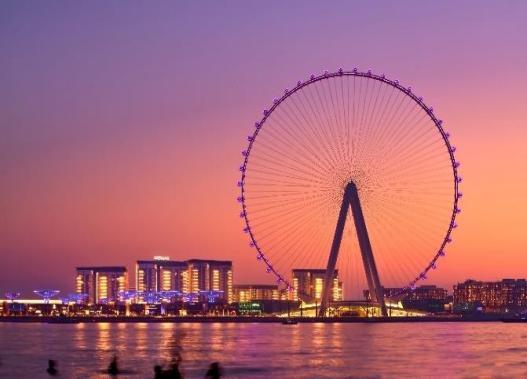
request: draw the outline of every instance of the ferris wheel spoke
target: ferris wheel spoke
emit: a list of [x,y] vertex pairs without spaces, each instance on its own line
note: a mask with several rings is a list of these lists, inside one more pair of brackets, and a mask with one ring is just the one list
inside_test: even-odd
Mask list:
[[[265,140],[260,143],[261,147],[265,149],[270,150],[277,155],[277,159],[279,156],[281,161],[285,160],[288,161],[293,162],[301,166],[302,166],[302,162],[291,153],[294,151],[294,147],[290,144],[284,144],[278,136],[274,136],[274,132],[269,132],[268,135],[273,138],[273,141],[269,141],[269,143]],[[306,159],[311,164],[310,168],[316,168],[314,172],[319,173],[325,168],[321,168],[317,162],[310,157],[313,156],[309,151],[307,155],[301,155],[301,157]],[[281,145],[285,148],[283,152],[280,148]]]
[[[401,221],[399,217],[394,217],[393,213],[383,210],[383,212],[374,213],[370,213],[370,217],[376,220],[376,223],[373,229],[376,233],[388,233],[387,237],[377,239],[381,244],[391,240],[392,244],[386,244],[386,249],[393,248],[394,245],[399,247],[402,251],[401,255],[398,255],[399,261],[402,256],[406,261],[405,265],[409,265],[413,266],[411,271],[416,272],[421,268],[419,260],[415,253],[421,251],[423,247],[418,247],[413,239],[405,238],[403,239],[404,233],[404,228],[399,226]],[[406,255],[406,251],[413,251],[412,255]],[[384,253],[382,257],[387,258]],[[399,241],[395,244],[393,241]]]
[[[447,168],[443,163],[434,165],[435,166],[425,164],[421,162],[420,164],[417,164],[413,167],[407,167],[401,168],[399,172],[393,171],[392,169],[391,173],[386,174],[386,179],[394,179],[398,175],[397,177],[401,177],[405,175],[414,175],[418,179],[430,177],[432,173],[434,173],[447,172]],[[432,182],[442,181],[436,177]]]
[[[272,161],[266,158],[261,157],[258,161],[259,161],[257,165],[262,168],[269,170],[272,170],[272,172],[285,173],[297,176],[302,175],[301,178],[316,182],[322,182],[323,180],[322,173],[315,170],[312,172],[306,171],[312,167],[305,168],[301,168],[294,165],[284,163],[284,161],[280,162]],[[265,165],[262,163],[264,161]]]
[[308,207],[306,204],[287,208],[283,207],[277,207],[269,206],[270,209],[256,209],[253,213],[258,215],[260,221],[251,223],[254,225],[259,225],[268,224],[273,221],[273,218],[280,217],[282,224],[288,222],[296,217],[297,217],[296,213],[301,212],[307,213],[306,208],[308,211],[314,209],[319,210],[328,206],[323,203]]
[[[258,201],[260,202],[253,201],[254,206],[256,210],[261,211],[267,210],[276,209],[282,210],[286,206],[298,205],[304,207],[314,202],[314,201],[321,196],[319,195],[315,196],[305,197],[295,197],[291,198],[291,197],[279,199],[273,199],[272,201],[266,200],[268,201]],[[267,206],[263,207],[261,206],[267,204]]]
[[[332,95],[329,91],[329,85],[327,80],[323,80],[319,91],[317,87],[315,88],[317,91],[317,95],[322,105],[322,99],[324,104],[323,108],[325,112],[325,118],[327,122],[326,124],[328,128],[329,134],[330,134],[336,150],[337,150],[339,159],[341,161],[345,159],[343,149],[338,131],[338,124],[337,117],[332,97]],[[330,109],[332,105],[333,109]],[[324,84],[326,85],[324,89]]]
[[337,133],[338,138],[337,140],[341,154],[342,160],[348,163],[350,159],[348,146],[344,144],[345,138],[346,125],[344,112],[345,110],[343,102],[344,100],[339,94],[337,87],[337,81],[331,80],[326,81],[328,91],[331,101],[335,118],[335,126]]
[[[389,148],[384,152],[389,155],[394,155],[398,151],[402,152],[401,154],[407,153],[405,154],[413,153],[418,145],[419,147],[419,142],[428,139],[431,133],[424,128],[422,130],[415,133],[411,136],[407,135],[401,135],[398,140],[390,141],[391,145],[385,145]],[[419,130],[420,127],[427,121],[426,118],[421,118],[413,124],[415,128]],[[401,147],[401,141],[405,141],[405,145]]]
[[375,140],[371,138],[367,139],[366,142],[362,146],[362,150],[363,154],[367,154],[367,157],[371,153],[375,152],[375,148],[369,145],[373,144],[374,145],[382,140],[383,135],[389,134],[394,126],[394,118],[404,111],[403,105],[407,106],[406,105],[403,97],[399,96],[395,96],[392,100],[390,107],[384,112],[382,125],[387,125],[382,128],[377,127],[382,124],[377,125],[376,131],[381,133],[381,136],[378,136]]
[[299,184],[304,182],[307,187],[310,183],[317,182],[312,178],[306,177],[296,174],[294,175],[289,173],[285,173],[284,171],[270,168],[267,166],[262,166],[253,162],[253,166],[258,166],[258,168],[254,168],[253,171],[259,174],[259,178],[264,178],[267,176],[275,177],[278,174],[284,174],[281,176],[291,182],[286,182],[282,181],[282,183],[287,184],[287,183],[292,184]]
[[[326,160],[322,161],[322,163],[325,163],[324,167],[319,167],[319,161],[312,158],[320,155],[313,149],[315,143],[310,136],[304,136],[305,140],[301,140],[299,136],[293,135],[292,137],[297,144],[299,140],[302,141],[308,142],[307,144],[305,143],[301,144],[301,146],[307,155],[301,155],[308,160],[313,163],[313,165],[323,170],[327,168],[328,161]],[[277,114],[275,120],[278,121],[277,124],[282,130],[286,130],[290,129],[284,126],[286,122],[282,120],[281,116]],[[288,112],[284,111],[284,117],[293,118]],[[324,155],[327,155],[327,149],[323,146],[318,146],[319,149],[322,148],[324,149]],[[298,128],[298,124],[293,121],[290,123]],[[279,140],[284,138],[277,137],[276,140]],[[292,134],[291,132],[287,134]]]
[[[423,213],[418,214],[421,216],[419,220],[414,220],[417,214],[408,211],[403,208],[399,207],[396,212],[389,207],[383,207],[382,210],[382,214],[384,214],[386,218],[393,220],[395,225],[391,228],[398,229],[402,232],[403,231],[403,224],[405,228],[411,227],[411,231],[418,230],[423,234],[427,234],[429,233],[426,225],[432,225],[434,220],[429,217],[423,217]],[[420,234],[414,233],[416,239],[423,238],[423,242],[428,240]],[[443,221],[440,225],[444,225],[445,219],[437,221]],[[413,216],[412,220],[410,216]],[[398,224],[395,224],[396,220]]]
[[[381,84],[376,81],[371,84],[372,92],[369,96],[367,101],[367,105],[364,110],[361,123],[364,124],[364,138],[362,142],[361,146],[363,146],[363,154],[365,154],[365,150],[370,143],[371,136],[372,130],[372,126],[370,122],[371,114],[373,111],[372,107],[374,107],[377,101],[379,93],[379,88],[381,88],[377,86]],[[375,94],[374,104],[372,106],[372,99]],[[369,80],[366,82],[368,83],[371,81]],[[365,98],[366,101],[366,95]]]
[[[323,155],[323,159],[326,167],[330,168],[334,159],[331,153],[325,137],[322,132],[319,132],[319,128],[320,123],[317,121],[318,119],[312,112],[308,112],[306,108],[306,101],[301,101],[305,99],[305,95],[301,90],[299,93],[299,99],[291,98],[291,102],[294,106],[295,110],[294,112],[299,115],[298,118],[302,118],[308,127],[306,131],[310,133],[311,137],[316,141],[316,145],[318,149],[322,150]],[[302,107],[301,111],[298,103],[300,103]]]
[[305,224],[309,218],[306,214],[295,217],[290,217],[285,220],[279,231],[275,229],[263,234],[259,234],[258,238],[259,242],[265,242],[272,246],[274,241],[276,242],[277,240],[283,244],[283,240],[291,239],[291,235],[296,235],[291,233],[292,231],[297,230],[299,226]]
[[371,139],[373,146],[371,146],[369,156],[371,157],[374,151],[385,151],[380,162],[390,156],[387,152],[391,150],[391,145],[399,133],[400,125],[405,122],[408,118],[412,116],[413,104],[407,100],[399,96],[399,102],[397,102],[396,110],[388,116],[386,123],[389,126],[385,128],[381,128],[382,132]]
[[[374,117],[371,123],[372,126],[376,128],[375,132],[372,135],[372,144],[381,140],[382,133],[385,133],[385,128],[378,127],[385,124],[386,116],[388,118],[396,104],[397,98],[396,90],[393,86],[388,88],[390,89],[384,88],[383,92],[384,94],[383,99],[384,103],[381,103],[381,107],[382,111],[379,111]],[[386,99],[386,92],[390,92]]]
[[[376,125],[374,122],[375,115],[378,115],[380,117],[384,116],[387,112],[374,112],[377,110],[378,98],[381,96],[381,105],[383,100],[385,100],[386,94],[386,86],[382,86],[381,82],[379,82],[379,89],[376,94],[376,98],[374,104],[373,109],[369,112],[367,121],[368,129],[367,133],[372,138],[369,138],[365,141],[363,141],[364,145],[364,149],[368,149],[372,141],[376,141],[374,136],[376,130],[377,132],[379,128],[375,129]],[[393,93],[393,87],[388,99],[389,101]],[[382,93],[383,96],[379,95]],[[370,129],[374,129],[373,131]]]
[[[350,150],[350,136],[350,127],[351,123],[350,116],[350,88],[349,81],[346,81],[346,92],[344,89],[344,81],[345,80],[341,79],[341,88],[343,104],[343,112],[346,112],[344,117],[345,121],[345,128],[344,132],[345,136],[345,140],[344,142],[346,149],[346,157],[348,162],[351,162],[352,156]],[[347,98],[344,97],[344,92],[348,93],[347,94]]]
[[334,148],[327,130],[326,131],[325,125],[328,122],[324,122],[321,112],[317,107],[312,104],[316,104],[314,95],[310,92],[312,91],[306,89],[305,91],[301,90],[300,94],[304,95],[302,99],[306,101],[306,106],[311,112],[313,116],[318,129],[320,131],[323,138],[323,142],[330,153],[332,162],[338,161],[338,157],[334,150]]
[[407,164],[409,162],[414,162],[418,160],[424,160],[424,158],[428,159],[433,158],[444,162],[444,157],[446,150],[444,146],[440,144],[436,141],[425,143],[427,145],[422,147],[417,147],[405,149],[405,152],[397,157],[397,162],[398,166]]
[[393,146],[398,139],[402,139],[406,137],[405,133],[414,133],[418,130],[411,130],[408,128],[404,128],[404,125],[421,122],[419,120],[425,119],[426,115],[421,114],[417,112],[418,108],[416,104],[411,100],[401,96],[401,102],[396,112],[394,112],[388,122],[389,128],[386,128],[385,132],[378,141],[384,145],[390,148]]
[[316,95],[314,97],[318,102],[323,113],[324,126],[326,127],[327,133],[330,139],[329,143],[332,149],[336,151],[336,161],[342,161],[343,158],[342,153],[339,148],[338,137],[334,131],[332,117],[329,108],[328,101],[324,89],[321,84],[321,88],[315,87],[315,91]]
[[[308,267],[317,266],[316,260],[312,259],[318,250],[319,258],[322,245],[328,245],[328,252],[329,250],[329,244],[324,240],[324,236],[322,231],[319,229],[308,235],[302,233],[298,233],[297,238],[287,243],[281,248],[282,254],[277,258],[276,263],[278,265],[282,265],[287,261],[287,265],[291,267],[291,269],[295,269],[297,263],[301,262],[302,268]],[[280,241],[272,247],[278,248]],[[312,267],[316,269],[321,267]],[[298,245],[298,249],[294,248]]]

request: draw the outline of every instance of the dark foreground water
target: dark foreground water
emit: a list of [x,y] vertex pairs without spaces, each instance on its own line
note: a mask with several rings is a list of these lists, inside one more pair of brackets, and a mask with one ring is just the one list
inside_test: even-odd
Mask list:
[[182,348],[182,370],[186,378],[203,378],[207,367],[213,361],[220,361],[226,378],[399,378],[422,377],[447,378],[463,377],[470,378],[486,377],[521,378],[527,377],[527,324],[504,324],[498,323],[412,323],[390,324],[301,324],[293,325],[271,324],[109,324],[105,323],[68,325],[0,323],[0,378],[48,378],[45,371],[48,358],[57,360],[61,378],[103,378],[108,376],[101,373],[107,366],[114,353],[118,355],[122,368],[132,370],[121,378],[153,378],[153,365],[167,363],[178,346]]

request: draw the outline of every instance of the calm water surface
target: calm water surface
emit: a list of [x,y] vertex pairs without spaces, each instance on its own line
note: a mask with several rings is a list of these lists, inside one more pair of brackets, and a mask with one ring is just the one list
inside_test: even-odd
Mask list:
[[222,363],[227,378],[397,378],[405,377],[470,378],[486,377],[527,378],[527,324],[477,323],[412,323],[390,324],[303,324],[293,325],[271,324],[145,324],[112,324],[106,323],[69,325],[0,323],[0,378],[47,378],[46,369],[48,359],[56,359],[62,378],[103,378],[108,376],[101,373],[107,366],[113,354],[118,354],[122,368],[132,371],[121,378],[153,378],[153,365],[168,363],[175,346],[182,346],[182,369],[186,378],[203,378],[208,365],[214,360]]

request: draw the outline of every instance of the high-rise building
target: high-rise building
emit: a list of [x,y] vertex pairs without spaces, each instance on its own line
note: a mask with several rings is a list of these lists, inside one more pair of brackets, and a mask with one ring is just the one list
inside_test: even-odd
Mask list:
[[85,302],[89,304],[109,302],[114,302],[119,300],[119,292],[124,291],[128,288],[128,275],[126,267],[120,266],[103,266],[99,267],[77,267],[76,284],[76,293],[84,296]]
[[[292,273],[293,277],[293,300],[297,301],[300,300],[307,302],[311,302],[320,301],[322,297],[326,272],[326,269],[293,269]],[[331,301],[339,301],[343,299],[342,288],[342,282],[339,281],[338,274],[338,270],[335,270],[332,282],[331,295]]]
[[84,296],[83,301],[89,304],[95,303],[95,286],[95,273],[94,268],[86,267],[76,267],[76,294]]
[[247,302],[259,300],[280,300],[280,293],[277,285],[270,285],[248,284],[240,285],[233,285],[234,298],[234,302]]
[[188,282],[188,293],[199,293],[205,291],[214,291],[219,294],[219,298],[229,303],[233,303],[233,280],[232,261],[203,260],[199,259],[191,259],[186,262],[188,265]]
[[153,260],[139,260],[136,264],[136,289],[141,292],[146,291],[173,291],[188,292],[188,266],[186,262],[177,261],[173,261],[168,257],[160,257],[156,256]]
[[454,285],[453,301],[455,307],[463,304],[480,303],[488,310],[498,310],[502,311],[508,309],[516,309],[520,308],[527,309],[527,279],[504,279],[497,282],[487,282],[472,280],[468,280],[462,283]]

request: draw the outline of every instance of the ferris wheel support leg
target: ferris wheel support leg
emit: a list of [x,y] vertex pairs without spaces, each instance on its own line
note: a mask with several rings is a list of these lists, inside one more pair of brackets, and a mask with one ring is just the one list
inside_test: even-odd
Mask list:
[[380,306],[382,316],[388,316],[384,298],[384,292],[380,281],[373,254],[360,202],[357,189],[354,183],[352,182],[347,186],[346,191],[350,193],[350,202],[359,244],[369,288],[370,295]]
[[347,187],[346,187],[336,227],[325,274],[320,308],[318,314],[319,318],[325,316],[327,310],[334,277],[335,268],[337,260],[348,210],[350,206],[350,194]]
[[361,206],[357,188],[352,181],[346,187],[333,240],[326,270],[320,309],[318,313],[319,318],[325,316],[327,310],[331,292],[335,269],[345,224],[348,210],[351,206],[360,249],[367,281],[370,293],[373,300],[379,304],[382,316],[388,316],[387,310],[385,305],[383,289],[381,285],[372,250]]

